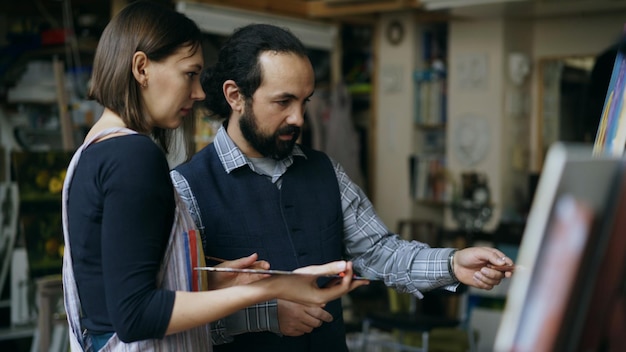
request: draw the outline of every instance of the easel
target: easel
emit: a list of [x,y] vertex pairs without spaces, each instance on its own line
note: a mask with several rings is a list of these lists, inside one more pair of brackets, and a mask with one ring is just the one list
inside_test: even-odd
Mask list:
[[73,124],[69,110],[69,101],[68,99],[65,81],[65,74],[64,63],[55,57],[53,60],[53,69],[55,77],[58,109],[59,111],[59,120],[61,129],[62,143],[63,150],[73,151],[75,148],[73,129]]

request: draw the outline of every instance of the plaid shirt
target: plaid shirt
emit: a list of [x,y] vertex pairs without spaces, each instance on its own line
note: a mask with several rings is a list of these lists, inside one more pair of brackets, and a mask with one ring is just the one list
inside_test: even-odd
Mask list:
[[[427,244],[415,241],[406,241],[389,231],[375,212],[373,206],[362,190],[350,179],[340,164],[332,160],[339,185],[343,214],[343,240],[347,258],[353,262],[355,271],[366,277],[383,279],[386,285],[392,287],[401,292],[408,292],[422,298],[422,292],[442,287],[453,291],[458,285],[448,272],[448,257],[453,248],[430,248]],[[276,300],[249,307],[233,315],[212,324],[214,343],[218,344],[232,341],[232,336],[247,332],[269,331],[280,333],[278,322]],[[261,174],[228,136],[225,129],[221,126],[213,143],[223,166],[227,174],[238,168],[247,166],[257,173]],[[185,178],[174,169],[171,174],[174,185],[185,202],[202,235],[203,241],[211,240],[202,221],[196,200]],[[271,176],[271,181],[280,187],[281,178],[296,157],[307,157],[296,144],[291,155],[281,160]]]

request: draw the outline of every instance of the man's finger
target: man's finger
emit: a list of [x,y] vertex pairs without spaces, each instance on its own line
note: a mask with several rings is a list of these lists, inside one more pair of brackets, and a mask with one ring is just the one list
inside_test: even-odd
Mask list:
[[330,313],[325,310],[321,308],[313,307],[306,307],[305,312],[314,318],[320,321],[320,326],[322,322],[331,322],[333,321],[333,317]]

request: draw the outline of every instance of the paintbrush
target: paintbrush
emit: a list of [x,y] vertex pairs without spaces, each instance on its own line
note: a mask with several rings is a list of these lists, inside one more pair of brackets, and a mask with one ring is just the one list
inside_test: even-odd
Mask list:
[[[275,274],[284,275],[313,275],[315,274],[298,273],[298,272],[279,270],[251,269],[231,268],[207,267],[196,267],[195,270],[200,270],[218,272],[228,272],[247,273],[262,274],[277,275]],[[206,259],[212,261],[216,262],[221,263],[228,261],[228,260],[216,257],[210,256],[205,256]],[[316,275],[319,276],[337,278],[343,278],[346,274],[340,273],[341,274],[323,275]],[[375,281],[380,279],[372,279],[360,276],[353,275],[353,280],[366,280]]]

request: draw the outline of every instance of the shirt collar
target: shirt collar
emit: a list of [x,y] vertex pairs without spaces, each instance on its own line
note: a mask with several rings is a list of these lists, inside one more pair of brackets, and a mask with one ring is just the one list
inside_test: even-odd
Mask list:
[[[227,133],[224,126],[220,126],[213,142],[218,156],[226,172],[229,173],[236,169],[247,165],[254,171],[256,170],[250,161],[236,145]],[[286,170],[293,162],[294,156],[302,157],[306,158],[306,156],[298,144],[296,144],[290,154],[280,161],[284,166]]]

